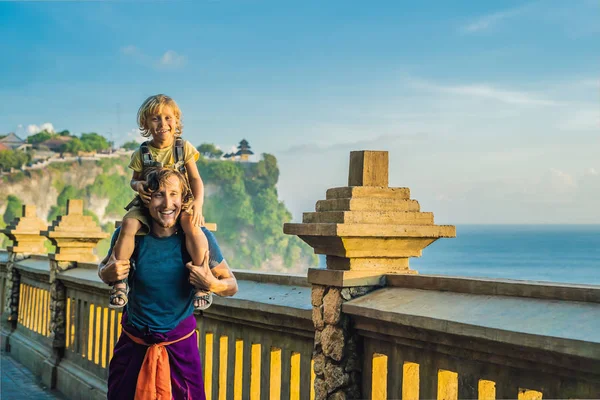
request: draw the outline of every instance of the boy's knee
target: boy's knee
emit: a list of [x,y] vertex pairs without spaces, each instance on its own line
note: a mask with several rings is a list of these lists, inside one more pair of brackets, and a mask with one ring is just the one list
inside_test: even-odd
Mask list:
[[186,234],[195,234],[193,235],[199,234],[197,233],[203,234],[200,226],[195,226],[197,225],[192,224],[192,219],[191,215],[186,212],[182,212],[180,220],[180,224],[182,228]]
[[139,230],[142,226],[141,222],[139,220],[132,218],[127,218],[122,221],[121,228],[121,232],[126,235],[135,235]]

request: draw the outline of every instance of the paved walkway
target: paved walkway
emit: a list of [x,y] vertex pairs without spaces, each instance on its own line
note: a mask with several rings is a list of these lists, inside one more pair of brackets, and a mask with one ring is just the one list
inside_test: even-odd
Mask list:
[[27,400],[31,399],[40,400],[61,400],[65,398],[36,383],[36,381],[32,374],[27,369],[4,352],[0,352],[0,399],[13,400]]

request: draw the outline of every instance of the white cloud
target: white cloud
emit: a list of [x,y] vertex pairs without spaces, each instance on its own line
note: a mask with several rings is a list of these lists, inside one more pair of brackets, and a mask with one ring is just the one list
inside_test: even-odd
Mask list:
[[141,136],[140,132],[138,128],[131,128],[126,134],[125,140],[122,141],[124,142],[134,140],[140,144],[149,139],[142,136]]
[[559,128],[566,131],[594,131],[596,132],[600,130],[600,108],[597,106],[587,108],[580,106],[569,113],[565,120],[559,125]]
[[362,149],[376,149],[382,146],[382,144],[390,145],[399,141],[412,142],[422,141],[429,136],[425,133],[402,133],[400,134],[391,134],[351,141],[347,140],[342,142],[324,144],[322,143],[310,143],[293,145],[285,149],[277,152],[283,154],[296,154],[319,153],[326,153],[332,151],[348,151]]
[[180,67],[186,64],[187,58],[184,56],[179,54],[173,50],[167,50],[162,56],[159,63],[161,66],[170,67]]
[[543,97],[534,93],[523,91],[508,90],[499,88],[486,84],[471,84],[454,86],[450,85],[441,85],[418,79],[411,79],[409,84],[418,89],[423,89],[434,92],[454,94],[471,97],[494,100],[504,103],[514,105],[537,106],[550,106],[559,105],[559,102],[549,99]]
[[184,66],[187,61],[187,57],[178,53],[173,50],[167,50],[158,58],[147,54],[137,47],[133,45],[128,45],[120,48],[120,53],[125,56],[130,58],[139,64],[144,65],[151,65],[157,68],[178,68]]
[[121,53],[125,55],[133,56],[141,54],[141,52],[136,46],[132,45],[127,45],[129,46],[125,46],[120,49]]
[[572,0],[568,1],[556,0],[534,1],[518,7],[499,11],[478,17],[473,19],[459,28],[459,31],[465,34],[476,34],[490,30],[499,25],[508,23],[519,17],[527,18],[529,24],[539,22],[550,23],[557,29],[561,29],[569,36],[574,37],[592,35],[600,32],[600,26],[597,22],[598,0],[584,1]]
[[469,34],[483,31],[489,29],[494,26],[505,20],[523,13],[527,6],[520,7],[496,12],[482,16],[461,27],[461,31]]
[[573,176],[563,171],[551,167],[550,171],[550,177],[551,187],[556,190],[561,191],[571,189],[577,187],[577,182]]
[[34,124],[30,125],[27,126],[27,133],[28,135],[32,135],[40,132],[45,130],[54,134],[55,130],[52,123],[46,122],[48,123],[44,123],[39,126]]

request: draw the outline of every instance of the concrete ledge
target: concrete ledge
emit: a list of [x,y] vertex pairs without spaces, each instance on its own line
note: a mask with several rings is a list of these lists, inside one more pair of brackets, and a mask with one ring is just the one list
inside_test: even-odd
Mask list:
[[107,383],[99,378],[67,360],[63,359],[57,367],[57,372],[56,389],[63,393],[67,398],[75,400],[105,400],[107,396]]
[[105,291],[107,295],[110,288],[108,285],[101,281],[97,274],[97,270],[93,270],[84,268],[75,268],[59,273],[59,279],[64,282],[68,282],[73,283],[82,287],[87,287],[96,291],[100,290],[104,293]]
[[46,282],[48,281],[50,272],[50,268],[49,263],[47,259],[46,260],[35,258],[29,258],[16,262],[13,267],[24,272],[36,275],[42,277],[47,277]]
[[[305,319],[312,320],[311,292],[311,288],[306,286],[291,286],[257,282],[242,280],[238,280],[238,293],[234,297],[226,298],[222,298],[218,296],[214,296],[214,304],[230,308],[239,309],[238,313],[248,309],[268,313]],[[210,309],[206,311],[208,313]]]
[[273,273],[243,270],[235,269],[233,272],[237,280],[252,281],[262,283],[270,283],[280,285],[309,287],[310,285],[305,275],[297,274]]
[[352,315],[438,332],[483,339],[579,357],[600,360],[600,305],[594,303],[572,302],[500,296],[478,295],[403,288],[385,288],[346,303],[342,306],[343,312]]
[[440,275],[386,275],[386,286],[428,290],[445,291],[483,295],[495,295],[558,300],[600,303],[600,285],[567,284],[550,282],[528,281],[497,279],[471,278],[445,276]]
[[32,372],[36,379],[41,380],[44,373],[44,361],[52,356],[51,349],[44,346],[43,345],[32,340],[18,331],[13,331],[10,336],[10,351],[8,354]]
[[[308,272],[308,281],[311,283],[326,286],[344,287],[367,286],[384,286],[385,278],[382,272],[363,270],[337,270],[314,268],[310,268]],[[408,274],[413,271],[407,271]]]

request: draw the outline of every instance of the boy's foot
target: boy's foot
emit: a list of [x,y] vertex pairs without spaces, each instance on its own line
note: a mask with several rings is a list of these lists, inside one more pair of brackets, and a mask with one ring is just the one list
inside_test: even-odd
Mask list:
[[110,292],[109,303],[109,308],[120,308],[126,305],[128,301],[128,296],[127,298],[128,290],[127,285],[122,283],[114,285]]
[[201,311],[206,309],[209,308],[212,303],[212,293],[210,292],[197,291],[194,296],[193,301],[194,306],[194,310]]

